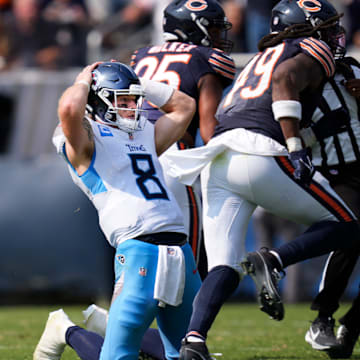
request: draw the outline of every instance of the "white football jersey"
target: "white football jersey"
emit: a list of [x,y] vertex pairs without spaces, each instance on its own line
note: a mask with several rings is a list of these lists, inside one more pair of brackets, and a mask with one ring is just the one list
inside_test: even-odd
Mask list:
[[[350,135],[349,129],[344,129],[344,131],[340,132],[335,136],[330,136],[324,139],[323,149],[319,142],[316,142],[312,147],[312,161],[315,166],[321,166],[324,161],[324,152],[326,157],[326,164],[329,166],[339,165],[341,162],[339,158],[339,153],[341,153],[344,163],[349,163],[358,161],[355,153],[354,148],[360,149],[360,121],[356,99],[346,89],[344,83],[346,80],[342,74],[336,72],[334,79],[336,84],[344,99],[349,111],[351,132],[353,137],[353,142]],[[323,92],[323,97],[325,98],[330,110],[333,111],[342,108],[343,106],[337,94],[331,84],[327,82],[324,87]],[[313,115],[312,120],[315,123],[321,119],[325,115],[318,106]],[[354,66],[352,68],[356,79],[360,79],[360,69]]]
[[59,126],[55,132],[53,140],[58,152],[64,156],[68,163],[69,170],[73,180],[91,200],[98,211],[100,226],[110,244],[115,247],[121,242],[142,235],[163,232],[176,232],[185,233],[182,213],[173,195],[165,185],[162,169],[155,150],[154,133],[154,126],[148,121],[143,131],[134,132],[132,136],[120,130],[88,119],[94,132],[95,149],[92,161],[88,169],[83,175],[79,176],[69,162],[65,152],[65,138]]

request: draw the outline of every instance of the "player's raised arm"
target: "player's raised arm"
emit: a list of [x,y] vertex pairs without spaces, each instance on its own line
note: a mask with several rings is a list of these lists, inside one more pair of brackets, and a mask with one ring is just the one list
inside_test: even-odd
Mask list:
[[155,124],[155,141],[157,154],[160,155],[183,136],[194,115],[196,108],[196,104],[194,99],[182,92],[162,83],[150,80],[140,79],[146,95],[146,99],[158,106],[166,113],[158,119]]
[[97,62],[85,67],[78,75],[73,85],[66,89],[59,100],[58,107],[58,114],[63,132],[66,138],[66,153],[69,160],[74,167],[76,169],[81,172],[81,167],[87,168],[92,155],[93,147],[93,141],[91,135],[91,129],[86,119],[84,119],[90,86],[92,79],[92,71],[102,62]]

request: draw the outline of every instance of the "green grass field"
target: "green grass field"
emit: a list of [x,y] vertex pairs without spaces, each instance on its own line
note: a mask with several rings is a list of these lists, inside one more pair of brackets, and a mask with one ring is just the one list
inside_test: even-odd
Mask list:
[[[284,321],[278,322],[269,319],[266,314],[259,311],[257,305],[253,304],[229,304],[224,307],[218,316],[214,325],[209,334],[208,344],[210,352],[222,353],[222,357],[216,356],[220,360],[271,360],[275,359],[288,360],[328,359],[327,354],[313,350],[304,340],[304,335],[316,313],[309,310],[309,306],[305,304],[297,305],[286,305],[286,313]],[[42,333],[49,312],[60,308],[55,306],[39,307],[31,306],[27,307],[0,307],[0,360],[30,360],[34,349]],[[82,319],[81,310],[85,310],[86,306],[63,306],[64,310],[76,324],[81,325]],[[78,358],[73,350],[67,347],[61,360],[74,360]],[[353,353],[352,359],[360,359],[360,349],[358,344]],[[348,307],[344,304],[336,315],[340,317]]]

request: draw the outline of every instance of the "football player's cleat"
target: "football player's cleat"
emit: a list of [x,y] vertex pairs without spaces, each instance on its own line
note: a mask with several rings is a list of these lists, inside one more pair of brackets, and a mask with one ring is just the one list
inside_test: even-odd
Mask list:
[[277,269],[270,263],[268,250],[264,249],[265,250],[248,253],[245,259],[241,264],[242,267],[245,273],[251,276],[256,286],[257,295],[260,306],[260,310],[268,314],[271,318],[279,321],[283,319],[284,315],[284,309],[278,288],[278,282],[282,277]]
[[338,346],[329,349],[327,352],[330,358],[335,359],[346,359],[351,357],[353,350],[358,339],[359,338],[360,330],[353,330],[348,328],[344,325],[341,325],[338,329],[337,334],[337,338]]
[[313,349],[318,350],[327,350],[333,347],[339,346],[334,333],[334,326],[335,322],[333,318],[329,317],[330,318],[321,318],[317,317],[312,323],[310,327],[305,336],[305,340],[311,345]]
[[205,343],[206,342],[189,342],[185,337],[182,341],[180,352],[179,360],[214,360],[211,356],[209,352]]
[[68,317],[65,312],[61,309],[50,313],[44,330],[42,335],[37,345],[33,355],[33,360],[59,360],[65,348],[66,342],[65,338],[66,330],[70,327],[75,325]]
[[87,329],[88,330],[96,333],[103,337],[105,337],[106,328],[108,319],[108,311],[94,304],[91,304],[87,309],[82,312],[84,317],[84,323]]

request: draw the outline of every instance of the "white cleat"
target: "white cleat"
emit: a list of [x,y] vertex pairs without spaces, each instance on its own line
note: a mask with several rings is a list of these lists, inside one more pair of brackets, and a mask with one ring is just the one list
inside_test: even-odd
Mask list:
[[84,319],[84,323],[87,329],[88,330],[96,333],[103,337],[105,337],[106,328],[108,319],[108,311],[94,304],[92,304],[84,311],[83,312]]
[[50,312],[45,328],[41,337],[37,345],[33,355],[33,360],[59,360],[65,348],[66,342],[65,338],[66,330],[70,327],[75,325],[69,318],[63,310],[61,309],[56,311]]

